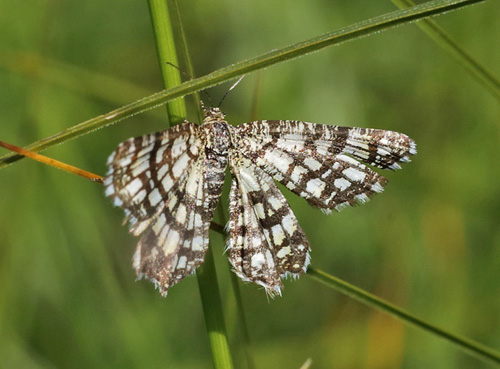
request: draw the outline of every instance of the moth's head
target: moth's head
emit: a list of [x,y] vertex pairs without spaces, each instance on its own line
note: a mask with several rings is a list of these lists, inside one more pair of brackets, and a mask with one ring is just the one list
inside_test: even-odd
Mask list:
[[215,107],[205,108],[203,105],[204,115],[204,122],[214,122],[225,121],[225,113],[221,111],[219,107]]

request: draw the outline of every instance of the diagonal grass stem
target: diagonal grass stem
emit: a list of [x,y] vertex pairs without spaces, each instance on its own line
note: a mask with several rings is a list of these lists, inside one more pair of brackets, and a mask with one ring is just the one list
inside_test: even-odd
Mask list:
[[[416,21],[424,18],[441,14],[477,3],[483,2],[487,0],[434,0],[406,9],[399,10],[342,28],[290,46],[268,52],[260,56],[243,61],[220,69],[202,77],[191,80],[146,97],[142,99],[76,125],[47,138],[35,142],[25,147],[30,150],[37,152],[42,150],[78,137],[166,103],[171,100],[214,86],[242,75],[311,53],[326,47],[336,45]],[[9,154],[0,158],[0,169],[24,157],[16,154]]]

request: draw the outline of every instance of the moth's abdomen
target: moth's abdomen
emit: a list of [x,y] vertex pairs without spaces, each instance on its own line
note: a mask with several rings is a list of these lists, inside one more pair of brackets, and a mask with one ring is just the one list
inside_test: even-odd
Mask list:
[[223,120],[217,121],[207,121],[203,124],[202,128],[205,134],[206,147],[204,148],[205,152],[204,164],[205,168],[204,176],[205,180],[205,201],[207,212],[206,216],[211,218],[220,197],[225,177],[225,171],[228,164],[228,155],[231,145],[231,127]]

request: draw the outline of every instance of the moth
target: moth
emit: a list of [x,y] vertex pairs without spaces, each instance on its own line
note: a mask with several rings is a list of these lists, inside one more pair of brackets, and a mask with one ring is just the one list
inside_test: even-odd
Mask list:
[[162,295],[166,296],[169,288],[194,272],[203,261],[208,247],[211,220],[220,197],[227,167],[231,171],[232,181],[230,191],[228,233],[226,250],[234,272],[244,281],[250,281],[262,286],[270,296],[281,295],[282,278],[290,275],[297,277],[306,271],[310,261],[310,245],[293,212],[274,181],[279,182],[314,206],[327,213],[367,201],[373,194],[382,192],[388,181],[364,164],[383,169],[400,169],[400,163],[411,161],[409,157],[416,154],[416,143],[405,134],[383,130],[325,125],[291,120],[265,120],[245,123],[235,127],[228,124],[219,108],[204,108],[204,120],[201,126],[187,121],[170,129],[130,139],[120,144],[107,160],[108,171],[104,181],[105,195],[113,199],[114,205],[124,209],[131,233],[141,236],[133,258],[133,265],[139,279],[145,277],[154,283]]

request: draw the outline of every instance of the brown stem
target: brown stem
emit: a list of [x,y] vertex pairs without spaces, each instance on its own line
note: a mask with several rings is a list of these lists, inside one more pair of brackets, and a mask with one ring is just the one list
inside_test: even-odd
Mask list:
[[70,165],[54,159],[49,158],[43,155],[21,148],[17,146],[13,145],[0,141],[0,146],[17,153],[30,158],[52,166],[63,170],[73,174],[76,174],[92,181],[102,183],[103,181],[103,177]]

